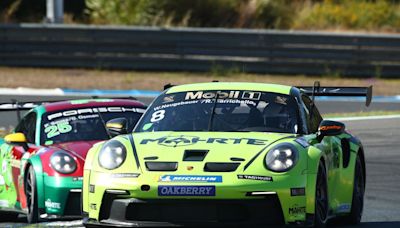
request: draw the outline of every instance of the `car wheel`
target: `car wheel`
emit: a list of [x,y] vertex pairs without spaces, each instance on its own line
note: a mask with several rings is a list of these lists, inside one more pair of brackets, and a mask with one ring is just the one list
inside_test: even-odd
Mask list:
[[355,167],[354,184],[353,189],[352,202],[351,211],[349,215],[345,218],[346,223],[354,225],[359,224],[361,220],[363,209],[364,202],[365,184],[365,179],[363,171],[363,168],[361,160],[359,156],[357,156]]
[[325,227],[327,223],[328,217],[328,200],[327,183],[327,179],[326,170],[324,165],[322,161],[320,161],[318,169],[316,186],[315,203],[315,211],[314,226],[317,227]]
[[38,212],[37,191],[35,174],[33,166],[30,166],[28,170],[27,175],[25,179],[25,195],[26,193],[28,212],[27,217],[28,223],[37,223],[38,221]]

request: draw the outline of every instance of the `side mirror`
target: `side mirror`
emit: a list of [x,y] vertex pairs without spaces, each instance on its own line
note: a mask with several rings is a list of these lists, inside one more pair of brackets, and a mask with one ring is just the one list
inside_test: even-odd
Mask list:
[[342,134],[345,130],[345,126],[344,124],[340,122],[327,120],[324,120],[320,123],[317,134],[317,138],[318,142],[321,142],[324,137],[327,136],[334,136]]
[[14,133],[6,135],[4,139],[4,141],[8,144],[16,146],[22,146],[26,152],[27,150],[28,152],[29,146],[28,148],[26,136],[22,133],[18,132],[19,133]]
[[107,121],[106,126],[107,131],[109,132],[112,137],[123,134],[127,134],[127,119],[125,118],[117,118]]

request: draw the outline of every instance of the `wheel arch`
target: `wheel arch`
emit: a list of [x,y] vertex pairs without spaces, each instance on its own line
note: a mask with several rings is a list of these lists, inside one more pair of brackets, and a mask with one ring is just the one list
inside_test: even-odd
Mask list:
[[315,210],[315,202],[316,196],[315,198],[316,189],[317,175],[320,162],[322,161],[325,170],[327,171],[327,168],[326,159],[322,150],[314,146],[310,146],[307,153],[308,155],[307,170],[307,180],[306,195],[308,196],[306,202],[306,213],[311,216],[313,221]]
[[37,191],[38,204],[38,208],[45,208],[44,204],[45,200],[44,182],[43,175],[43,170],[42,163],[40,157],[41,156],[35,155],[28,159],[28,160],[24,170],[24,184],[25,186],[26,176],[30,166],[32,166],[35,172],[36,183]]
[[360,147],[357,153],[358,156],[359,154],[361,161],[362,165],[362,169],[364,178],[364,186],[366,186],[366,166],[365,159],[364,150],[361,144]]

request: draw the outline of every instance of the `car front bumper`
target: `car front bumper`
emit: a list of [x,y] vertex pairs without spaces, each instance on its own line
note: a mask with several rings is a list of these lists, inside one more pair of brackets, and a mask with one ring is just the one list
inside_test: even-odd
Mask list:
[[[315,186],[311,183],[315,183],[315,175],[311,174],[306,175],[288,176],[283,175],[274,177],[273,182],[249,180],[238,180],[233,184],[215,183],[216,195],[212,197],[167,197],[158,195],[157,190],[159,183],[155,182],[149,185],[150,190],[145,191],[140,188],[145,183],[149,183],[149,178],[115,178],[106,183],[104,182],[105,176],[99,173],[91,172],[90,181],[83,187],[85,223],[89,226],[96,225],[113,225],[130,227],[141,226],[148,226],[215,225],[276,225],[283,224],[306,225],[312,223],[312,215],[314,211]],[[302,194],[293,195],[293,189],[302,189]]]
[[82,213],[81,210],[81,199],[82,177],[68,177],[50,176],[44,175],[44,189],[44,201],[40,210],[40,217],[44,219],[63,218],[72,217],[80,217]]
[[[199,200],[193,199],[165,200],[142,200],[133,198],[123,199],[115,198],[115,195],[107,194],[103,201],[104,206],[100,220],[100,224],[132,227],[133,226],[197,226],[223,225],[230,226],[247,226],[276,225],[284,225],[284,220],[282,210],[277,195],[270,195],[262,199],[238,200]],[[99,224],[92,220],[86,219],[84,224]]]

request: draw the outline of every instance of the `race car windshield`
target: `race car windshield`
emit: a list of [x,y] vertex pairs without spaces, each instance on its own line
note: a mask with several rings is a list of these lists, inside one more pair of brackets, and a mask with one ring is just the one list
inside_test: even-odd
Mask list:
[[[54,143],[77,141],[104,140],[109,139],[109,136],[102,121],[106,122],[111,119],[123,117],[127,119],[128,132],[132,131],[133,128],[141,116],[141,113],[138,113],[136,108],[132,107],[90,107],[88,108],[75,109],[57,110],[59,111],[45,113],[42,117],[41,138],[40,143],[43,145],[50,145]],[[100,112],[101,116],[97,113]]]
[[194,91],[165,94],[158,97],[149,108],[145,115],[135,128],[135,132],[166,131],[208,131],[231,132],[245,132],[249,131],[262,132],[298,133],[298,121],[297,104],[295,99],[288,95],[274,93],[253,91],[244,91],[236,90],[234,91]]

